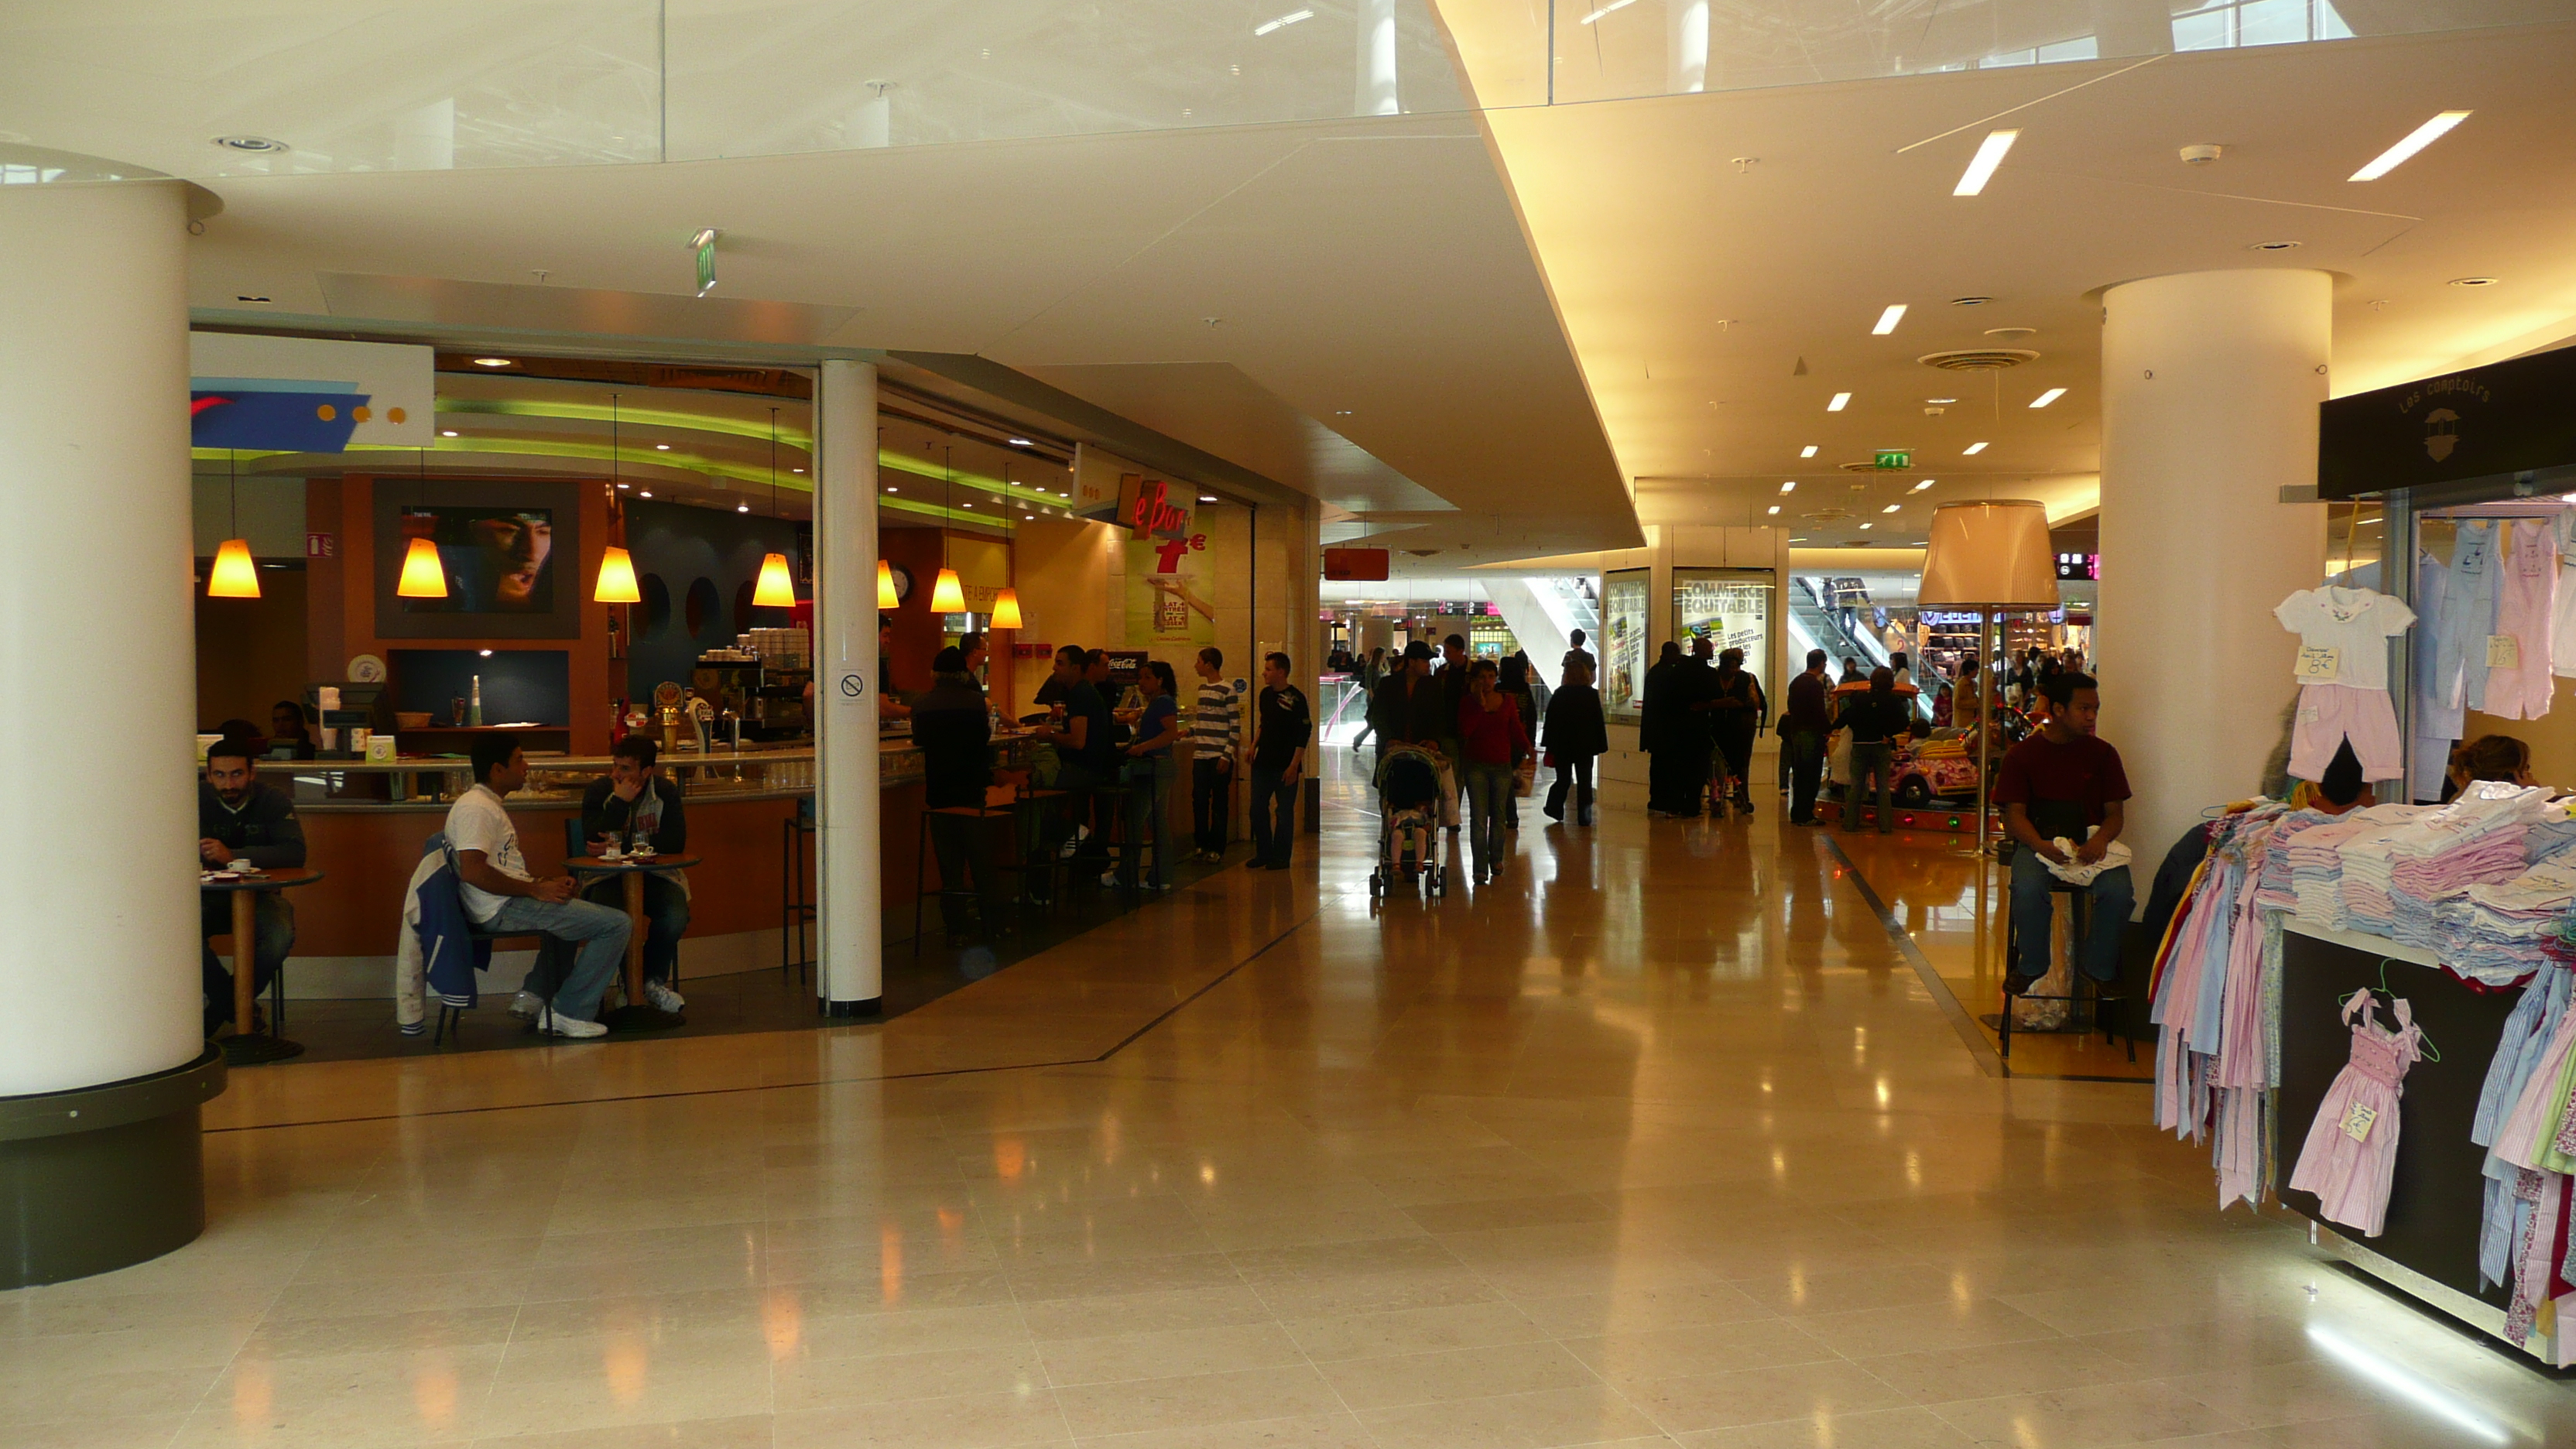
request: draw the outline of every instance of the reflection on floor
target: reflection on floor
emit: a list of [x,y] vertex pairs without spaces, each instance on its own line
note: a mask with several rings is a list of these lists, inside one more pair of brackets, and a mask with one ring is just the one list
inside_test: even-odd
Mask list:
[[1828,849],[1776,824],[1652,823],[1623,795],[1591,831],[1527,824],[1499,884],[1370,912],[1366,802],[1334,781],[1321,855],[1284,874],[1229,871],[884,1025],[245,1071],[214,1108],[206,1155],[215,1221],[199,1244],[134,1270],[0,1297],[0,1440],[18,1449],[128,1445],[913,1446],[1687,1446],[2508,1445],[2576,1439],[2572,1392],[2338,1272],[2278,1222],[2215,1210],[2205,1153],[2152,1132],[2135,1085],[1991,1076]]
[[[1096,867],[1089,878],[1075,878],[1055,910],[1024,904],[1012,916],[1012,934],[992,939],[973,927],[953,938],[941,928],[938,902],[925,902],[923,939],[916,951],[909,912],[887,925],[898,934],[885,945],[882,1019],[893,1019],[1151,903],[1148,895],[1100,887]],[[397,1033],[390,999],[290,1001],[283,1035],[307,1048],[283,1066],[393,1057],[424,1057],[466,1051],[547,1048],[555,1043],[506,1011],[516,983],[485,981],[483,999],[442,1043]],[[687,978],[678,983],[687,1002],[686,1025],[652,1033],[661,1039],[814,1029],[820,1025],[810,965],[800,970],[764,970]],[[1175,860],[1170,880],[1184,889],[1220,868]],[[1249,854],[1248,847],[1236,847],[1237,860]]]

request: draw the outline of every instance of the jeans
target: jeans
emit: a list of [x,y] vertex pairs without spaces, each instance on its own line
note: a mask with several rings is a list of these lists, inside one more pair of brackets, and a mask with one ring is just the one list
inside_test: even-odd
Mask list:
[[1515,772],[1510,765],[1468,762],[1464,767],[1464,787],[1470,810],[1468,834],[1473,864],[1480,875],[1491,869],[1498,870],[1509,847],[1505,837],[1505,806],[1516,786]]
[[[2006,967],[2012,975],[2035,980],[2048,974],[2051,952],[2052,886],[2059,884],[2038,852],[2025,846],[2016,848],[2011,873],[2010,911],[2020,958]],[[2100,874],[2084,889],[2090,898],[2090,921],[2084,938],[2074,946],[2075,968],[2099,984],[2115,981],[2119,974],[2122,939],[2134,906],[2134,888],[2129,868],[2124,866]]]
[[[1008,897],[994,862],[990,823],[987,819],[933,814],[929,818],[929,831],[943,894],[939,902],[944,927],[952,937],[966,928],[965,903],[943,893],[972,888],[979,897],[980,924],[989,933],[1008,925]],[[651,959],[648,943],[647,968],[650,973]]]
[[1564,819],[1570,786],[1575,824],[1591,824],[1594,796],[1594,768],[1597,756],[1581,756],[1560,761],[1543,812],[1555,819]]
[[[292,911],[279,892],[258,892],[254,910],[253,969],[254,993],[268,989],[296,940]],[[208,945],[203,948],[201,968],[205,1034],[211,1036],[235,1015],[234,976],[225,961]],[[231,893],[201,893],[201,925],[204,938],[227,934],[233,931]]]
[[556,1014],[580,1020],[596,1020],[600,998],[624,959],[632,927],[625,912],[585,900],[550,903],[526,897],[506,898],[500,910],[481,926],[491,934],[543,934],[577,945],[578,953],[569,978],[553,993],[552,1004]]
[[1231,786],[1233,775],[1229,761],[1216,758],[1199,758],[1192,761],[1192,806],[1195,844],[1202,852],[1221,853],[1226,849],[1230,833]]
[[1282,770],[1255,765],[1250,772],[1250,809],[1256,863],[1281,868],[1289,865],[1296,826],[1297,785],[1284,779]]
[[1168,833],[1170,784],[1176,773],[1175,760],[1167,753],[1160,756],[1131,758],[1126,768],[1124,782],[1129,788],[1124,836],[1126,844],[1117,867],[1121,886],[1132,889],[1137,885],[1140,858],[1151,841],[1152,883],[1158,890],[1168,884],[1166,837]]
[[[668,984],[675,978],[679,940],[690,924],[690,901],[685,891],[677,883],[659,875],[647,874],[643,884],[647,932],[644,956],[644,973],[647,979]],[[581,898],[624,912],[623,883],[613,877],[596,881],[584,890]]]
[[1792,730],[1785,740],[1784,754],[1790,772],[1792,791],[1790,818],[1792,823],[1804,824],[1813,822],[1824,761],[1824,736],[1812,730]]
[[1846,797],[1844,828],[1848,832],[1860,829],[1862,803],[1866,782],[1875,779],[1878,831],[1892,834],[1892,745],[1886,741],[1854,742],[1851,746],[1850,782]]

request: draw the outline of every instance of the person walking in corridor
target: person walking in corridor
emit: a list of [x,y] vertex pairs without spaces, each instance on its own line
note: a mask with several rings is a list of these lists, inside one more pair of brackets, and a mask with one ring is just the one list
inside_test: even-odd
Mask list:
[[1823,649],[1810,649],[1806,661],[1806,670],[1789,683],[1783,725],[1783,744],[1789,760],[1792,788],[1789,820],[1792,825],[1815,825],[1815,807],[1829,735],[1835,726],[1826,671],[1829,657]]
[[1606,722],[1589,668],[1570,655],[1558,688],[1552,692],[1543,726],[1543,748],[1554,763],[1555,777],[1542,811],[1552,820],[1565,821],[1570,786],[1574,824],[1587,826],[1594,823],[1594,769],[1597,757],[1607,751]]
[[1479,660],[1469,667],[1470,692],[1460,708],[1458,729],[1470,812],[1469,831],[1474,881],[1479,884],[1501,876],[1510,846],[1506,838],[1505,805],[1516,787],[1515,762],[1530,744],[1517,703],[1495,687],[1499,672],[1493,660]]
[[1275,651],[1265,656],[1263,680],[1256,707],[1256,736],[1249,774],[1255,855],[1248,868],[1285,870],[1290,867],[1302,773],[1313,730],[1312,712],[1302,691],[1288,681],[1292,662],[1287,654]]
[[1848,832],[1860,829],[1866,782],[1875,779],[1877,828],[1881,834],[1892,833],[1893,750],[1895,738],[1908,730],[1910,718],[1905,705],[1895,692],[1893,671],[1883,666],[1870,673],[1868,690],[1845,701],[1839,725],[1851,735],[1851,763],[1845,798],[1844,830]]

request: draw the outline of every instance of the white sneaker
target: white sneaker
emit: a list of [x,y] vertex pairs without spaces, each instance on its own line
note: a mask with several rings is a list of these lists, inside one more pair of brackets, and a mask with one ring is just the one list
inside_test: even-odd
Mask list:
[[557,1013],[551,1013],[543,1030],[548,1034],[562,1037],[586,1039],[605,1036],[609,1029],[599,1022],[582,1020]]
[[545,1005],[541,998],[531,991],[521,990],[514,996],[507,1009],[509,1016],[524,1019],[534,1019]]
[[676,1014],[685,1009],[685,1001],[682,996],[663,982],[648,980],[645,984],[645,995],[650,1005],[664,1012]]

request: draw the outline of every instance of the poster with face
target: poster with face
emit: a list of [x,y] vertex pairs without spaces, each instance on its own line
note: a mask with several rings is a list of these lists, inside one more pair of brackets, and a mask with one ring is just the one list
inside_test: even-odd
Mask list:
[[1170,487],[1162,480],[1130,475],[1123,478],[1119,520],[1130,528],[1126,562],[1126,637],[1130,643],[1160,655],[1188,653],[1215,642],[1215,606],[1213,589],[1205,577],[1206,536],[1194,530],[1191,510],[1174,501]]
[[[400,548],[407,549],[411,539],[426,538],[436,544],[449,588],[445,599],[407,598],[400,601],[405,613],[545,615],[554,611],[553,511],[545,508],[486,508],[417,505],[404,507],[399,514]],[[399,569],[402,553],[397,551],[389,563]]]

